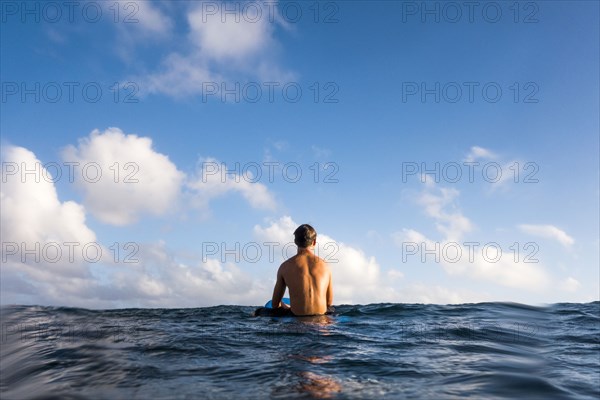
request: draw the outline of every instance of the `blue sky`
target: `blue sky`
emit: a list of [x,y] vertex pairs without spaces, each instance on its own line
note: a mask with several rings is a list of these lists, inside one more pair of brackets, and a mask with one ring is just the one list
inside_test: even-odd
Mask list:
[[[596,1],[482,2],[472,7],[459,2],[135,2],[89,2],[70,9],[68,3],[6,2],[2,5],[1,45],[2,105],[2,303],[47,304],[102,308],[125,307],[187,307],[223,304],[260,304],[271,296],[276,269],[297,225],[310,222],[319,232],[319,255],[328,258],[334,275],[335,303],[417,302],[446,303],[513,301],[536,304],[564,301],[591,301],[599,299],[599,113],[599,9]],[[81,249],[101,250],[97,260]],[[220,175],[221,164],[234,173]]]

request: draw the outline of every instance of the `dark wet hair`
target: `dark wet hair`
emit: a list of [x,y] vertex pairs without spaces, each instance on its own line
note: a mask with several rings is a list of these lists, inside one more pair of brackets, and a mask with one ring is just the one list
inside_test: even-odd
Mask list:
[[316,240],[317,234],[315,230],[311,225],[307,224],[303,224],[298,227],[294,232],[295,239],[294,242],[297,246],[301,247],[306,248],[312,245],[315,240]]

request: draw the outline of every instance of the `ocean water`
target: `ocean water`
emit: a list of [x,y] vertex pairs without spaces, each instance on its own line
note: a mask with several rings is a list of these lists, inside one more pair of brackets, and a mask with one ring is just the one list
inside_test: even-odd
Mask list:
[[31,306],[9,306],[1,308],[1,399],[196,399],[331,398],[348,399],[401,398],[436,399],[468,398],[479,399],[508,398],[531,399],[600,399],[600,301],[586,304],[556,304],[543,308],[510,303],[490,303],[454,305],[379,304],[338,306],[336,316],[277,319],[251,316],[254,307],[228,306],[188,309],[141,309],[95,310]]

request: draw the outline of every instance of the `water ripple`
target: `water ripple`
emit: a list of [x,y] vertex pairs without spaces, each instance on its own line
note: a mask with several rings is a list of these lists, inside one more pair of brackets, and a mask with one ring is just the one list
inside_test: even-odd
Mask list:
[[600,302],[584,304],[556,304],[544,308],[511,303],[488,303],[455,305],[379,304],[338,306],[336,315],[316,318],[251,318],[253,307],[227,306],[190,309],[145,309],[93,310],[29,306],[1,307],[2,339],[0,366],[0,392],[2,399],[30,399],[201,398],[218,399],[241,398],[404,398],[535,398],[596,399],[600,396]]

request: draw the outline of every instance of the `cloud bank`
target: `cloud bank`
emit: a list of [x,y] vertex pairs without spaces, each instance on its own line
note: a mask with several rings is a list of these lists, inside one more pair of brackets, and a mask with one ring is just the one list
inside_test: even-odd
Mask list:
[[[417,282],[407,283],[403,282],[404,274],[397,269],[390,269],[385,273],[375,257],[366,255],[362,250],[339,241],[325,233],[318,233],[315,253],[325,260],[331,269],[333,275],[334,297],[334,304],[364,304],[386,302],[395,303],[399,302],[438,303],[460,303],[470,299],[484,300],[486,298],[480,294],[428,285]],[[300,224],[296,222],[289,216],[284,216],[276,220],[270,221],[267,226],[255,225],[254,232],[256,239],[284,244],[293,243],[293,232]],[[287,256],[295,254],[292,250]],[[273,274],[273,283],[276,274]]]
[[[102,243],[89,225],[88,216],[93,215],[97,224],[120,227],[134,223],[146,215],[164,217],[180,204],[191,199],[208,207],[211,199],[237,191],[251,207],[268,208],[276,206],[273,196],[264,185],[229,176],[223,181],[214,177],[205,183],[194,181],[195,171],[189,177],[175,166],[167,156],[156,151],[149,138],[126,134],[116,127],[102,132],[96,130],[73,146],[64,149],[62,166],[55,162],[44,163],[24,147],[6,146],[2,149],[3,181],[0,193],[1,204],[2,262],[1,267],[2,303],[33,303],[93,307],[174,307],[222,304],[260,304],[269,290],[237,266],[214,259],[182,261],[182,255],[172,252],[164,242],[133,243],[119,244],[120,257],[113,243]],[[82,202],[60,201],[56,185],[61,179],[65,182],[70,178],[82,195]],[[181,206],[191,208],[191,203]]]

